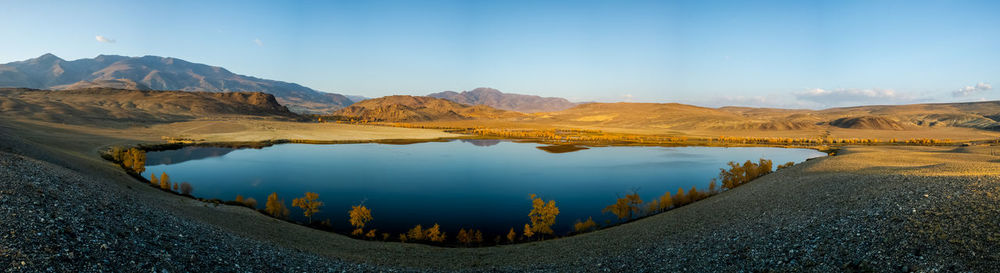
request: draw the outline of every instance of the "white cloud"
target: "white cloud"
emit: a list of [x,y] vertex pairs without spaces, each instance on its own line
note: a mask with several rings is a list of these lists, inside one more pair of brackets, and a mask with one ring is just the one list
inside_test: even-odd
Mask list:
[[740,107],[771,108],[787,108],[791,109],[812,108],[817,108],[822,106],[815,103],[796,100],[791,96],[780,94],[767,94],[769,95],[747,96],[738,95],[734,96],[716,96],[709,99],[692,100],[682,101],[684,103],[688,103],[696,105],[711,107],[738,106]]
[[98,42],[105,43],[113,43],[117,42],[115,40],[101,35],[97,35],[95,38]]
[[264,45],[262,41],[258,38],[257,38],[253,40],[254,43],[259,46],[263,46]]
[[834,89],[830,90],[817,88],[793,94],[797,100],[816,104],[821,107],[833,107],[844,106],[867,105],[911,103],[917,102],[916,98],[910,95],[897,92],[891,89]]
[[978,93],[992,90],[992,86],[987,83],[981,82],[973,86],[966,86],[952,92],[953,97],[963,97],[973,95]]

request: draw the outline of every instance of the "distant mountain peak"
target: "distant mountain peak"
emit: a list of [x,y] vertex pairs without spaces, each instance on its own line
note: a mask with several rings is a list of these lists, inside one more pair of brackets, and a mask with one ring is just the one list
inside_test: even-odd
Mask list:
[[46,53],[36,58],[30,59],[23,61],[23,63],[42,64],[50,65],[51,64],[58,62],[64,61],[63,59],[51,53]]
[[548,112],[564,110],[577,105],[563,98],[549,97],[543,97],[532,95],[515,94],[505,93],[493,88],[484,87],[480,87],[469,91],[458,92],[452,91],[447,91],[431,94],[427,96],[445,99],[459,103],[471,105],[484,105],[499,109],[523,112]]
[[280,103],[284,104],[294,111],[304,113],[328,113],[351,104],[351,100],[338,94],[320,92],[294,83],[263,79],[235,74],[221,67],[189,62],[178,58],[154,56],[131,57],[112,55],[99,55],[92,59],[81,59],[67,62],[49,52],[37,58],[0,65],[5,72],[0,74],[0,87],[19,87],[41,89],[63,89],[108,87],[112,88],[193,91],[220,92],[263,92],[273,94]]

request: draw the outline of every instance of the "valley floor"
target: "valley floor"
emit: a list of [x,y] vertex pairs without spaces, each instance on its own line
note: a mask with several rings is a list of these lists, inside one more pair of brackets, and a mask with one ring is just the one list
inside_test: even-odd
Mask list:
[[140,184],[97,155],[99,148],[112,144],[161,142],[163,136],[203,139],[207,141],[246,141],[278,138],[328,140],[422,139],[454,136],[433,130],[252,120],[196,121],[113,129],[0,119],[0,267],[12,272],[57,271],[239,271],[262,272],[303,271],[656,271],[728,272],[735,271],[987,271],[1000,267],[1000,157],[993,146],[947,147],[847,147],[838,156],[816,159],[766,176],[748,184],[685,207],[609,229],[556,240],[486,248],[440,248],[423,245],[363,241],[278,221],[241,207],[216,206],[165,193]]

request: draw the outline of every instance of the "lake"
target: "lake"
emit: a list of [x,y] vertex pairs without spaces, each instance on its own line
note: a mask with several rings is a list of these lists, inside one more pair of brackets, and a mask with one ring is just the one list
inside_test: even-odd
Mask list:
[[300,209],[291,206],[292,199],[303,196],[305,192],[316,192],[325,204],[313,219],[319,221],[330,218],[337,231],[349,231],[348,211],[352,205],[363,203],[372,210],[373,221],[365,228],[377,228],[378,232],[402,233],[418,223],[426,227],[438,222],[451,237],[461,228],[481,229],[490,238],[497,234],[504,234],[512,227],[519,231],[528,220],[531,203],[528,195],[534,193],[546,200],[555,200],[560,212],[553,228],[557,234],[569,233],[575,220],[591,217],[599,223],[614,219],[613,215],[601,213],[603,208],[615,202],[616,198],[634,190],[647,202],[667,192],[676,193],[679,188],[690,189],[693,185],[703,190],[728,161],[771,159],[775,166],[790,161],[799,162],[826,154],[815,150],[755,147],[598,147],[566,153],[550,153],[537,148],[545,145],[501,140],[462,140],[401,145],[365,143],[361,144],[283,144],[257,149],[241,149],[206,147],[187,147],[177,150],[148,152],[145,176],[167,172],[173,182],[188,182],[194,187],[193,196],[209,199],[234,200],[237,195],[255,198],[262,209],[270,193],[277,192],[289,208],[293,219],[306,221]]

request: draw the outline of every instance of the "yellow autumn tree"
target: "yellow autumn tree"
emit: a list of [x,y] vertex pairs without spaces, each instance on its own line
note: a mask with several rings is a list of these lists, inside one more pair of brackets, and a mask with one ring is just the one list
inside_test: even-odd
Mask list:
[[141,173],[145,171],[145,164],[146,156],[145,151],[135,148],[131,148],[127,150],[123,150],[119,148],[116,152],[119,154],[117,156],[121,164],[125,169],[130,170],[136,173]]
[[279,218],[286,218],[290,212],[284,204],[282,199],[281,201],[275,192],[274,192],[268,196],[268,199],[265,205],[265,212],[274,217]]
[[141,173],[145,171],[146,154],[144,150],[133,148],[129,150],[133,153],[133,165],[130,167],[137,173]]
[[530,224],[525,224],[523,233],[526,238],[529,238],[533,236],[534,234],[534,232],[532,232]]
[[171,185],[170,178],[164,171],[162,174],[161,172],[161,176],[159,181],[160,183],[159,185],[161,189],[165,190],[169,190]]
[[592,217],[588,217],[588,221],[582,222],[578,219],[574,225],[574,231],[578,233],[580,233],[592,230],[596,228],[597,226],[596,222],[593,221]]
[[411,240],[418,241],[423,241],[425,238],[425,234],[421,225],[419,224],[407,232],[406,237]]
[[641,207],[640,207],[643,202],[639,196],[639,194],[634,191],[633,192],[632,194],[627,194],[626,197],[627,201],[628,199],[628,204],[630,212],[630,214],[638,214],[641,210]]
[[471,233],[467,232],[464,228],[459,231],[457,237],[456,235],[456,240],[460,243],[467,245],[472,242],[472,238]]
[[312,222],[311,218],[314,214],[319,212],[319,207],[323,206],[323,202],[317,201],[318,197],[318,194],[310,192],[306,192],[304,197],[298,198],[293,199],[292,206],[301,208],[304,212],[303,213],[308,219],[309,223],[313,223]]
[[373,219],[371,214],[371,210],[366,207],[362,204],[357,205],[351,207],[353,208],[349,211],[349,220],[350,224],[356,228],[355,232],[360,233],[363,229],[365,225]]
[[679,207],[680,206],[686,205],[688,203],[687,196],[684,191],[683,188],[679,188],[674,201],[674,204]]
[[660,211],[664,211],[672,207],[674,204],[673,197],[672,199],[671,194],[668,190],[665,194],[661,196],[658,203],[659,203],[659,209]]
[[634,192],[630,194],[626,194],[626,196],[617,199],[615,204],[610,205],[603,210],[604,213],[610,212],[618,217],[619,220],[628,219],[632,219],[634,215],[639,213],[641,211],[641,207],[642,201],[638,194]]
[[365,236],[370,239],[373,239],[376,235],[376,229],[371,229]]
[[440,227],[436,222],[432,227],[425,230],[425,238],[430,241],[433,242],[441,242],[445,241],[446,237],[445,233],[440,231]]
[[472,241],[476,243],[481,243],[484,241],[482,232],[479,230],[475,230],[472,236]]
[[515,238],[516,240],[516,235],[517,235],[513,228],[511,228],[509,232],[506,237],[507,237],[509,243],[510,242],[514,242]]
[[535,194],[528,195],[532,200],[533,207],[529,214],[529,218],[531,222],[531,228],[533,233],[538,234],[553,234],[551,227],[555,223],[556,217],[560,212],[556,205],[554,200],[550,200],[546,203],[540,198],[536,198]]
[[657,199],[653,199],[653,200],[647,203],[647,214],[653,214],[659,212],[660,210],[659,200]]
[[155,174],[151,174],[150,179],[150,184],[155,186],[159,186],[159,180]]

